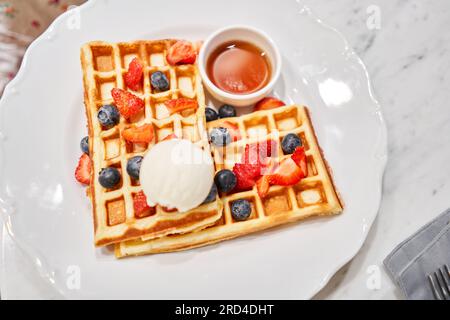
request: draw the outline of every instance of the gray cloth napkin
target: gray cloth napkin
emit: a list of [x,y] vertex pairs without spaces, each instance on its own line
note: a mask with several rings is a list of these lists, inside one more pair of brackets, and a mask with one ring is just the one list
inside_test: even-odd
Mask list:
[[435,299],[426,275],[434,272],[445,264],[450,265],[450,208],[436,218],[400,244],[385,258],[384,264],[390,276],[402,291],[407,299],[417,300],[430,299]]

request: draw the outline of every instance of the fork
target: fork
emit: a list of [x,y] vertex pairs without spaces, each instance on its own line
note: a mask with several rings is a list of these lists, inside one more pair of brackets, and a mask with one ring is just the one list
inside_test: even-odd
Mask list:
[[434,272],[428,275],[427,277],[430,283],[434,296],[436,300],[450,300],[450,271],[448,266],[444,265],[443,267],[439,268]]

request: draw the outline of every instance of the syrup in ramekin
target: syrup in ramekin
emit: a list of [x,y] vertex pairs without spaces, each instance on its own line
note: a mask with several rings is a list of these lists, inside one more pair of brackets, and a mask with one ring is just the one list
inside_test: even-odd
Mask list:
[[265,52],[256,46],[248,42],[242,41],[231,41],[223,44],[214,50],[207,61],[207,71],[209,79],[220,89],[226,92],[234,94],[249,94],[258,91],[268,84],[271,76],[271,66],[269,61]]

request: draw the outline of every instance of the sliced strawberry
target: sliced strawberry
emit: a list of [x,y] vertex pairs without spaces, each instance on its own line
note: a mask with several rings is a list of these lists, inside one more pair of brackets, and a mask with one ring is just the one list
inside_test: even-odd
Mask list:
[[220,127],[226,128],[230,134],[232,141],[235,142],[242,139],[239,129],[238,125],[228,121],[224,121],[220,123]]
[[264,162],[260,164],[261,175],[268,175],[272,174],[279,164],[277,159],[273,158],[266,158]]
[[171,213],[179,211],[175,208],[172,208],[168,209],[170,208],[163,206],[162,207],[161,206],[162,210],[168,213]]
[[289,186],[296,184],[304,177],[304,173],[300,167],[296,163],[292,158],[286,158],[281,162],[279,166],[276,167],[273,173],[269,175],[270,184],[274,185]]
[[197,55],[196,50],[191,42],[183,40],[180,40],[170,47],[168,51],[167,58],[168,63],[171,65],[192,64],[195,63]]
[[148,216],[154,213],[155,212],[155,208],[148,205],[145,194],[144,194],[142,190],[134,195],[133,200],[134,212],[136,217],[141,218]]
[[302,171],[303,175],[303,177],[306,177],[308,174],[307,160],[305,152],[304,147],[297,147],[294,152],[291,156],[292,160],[299,166]]
[[80,158],[77,167],[75,171],[75,177],[77,181],[83,184],[88,185],[90,184],[91,166],[91,161],[88,155],[87,154],[83,154]]
[[277,152],[277,141],[270,139],[265,141],[249,144],[246,145],[242,159],[242,163],[260,164],[265,163],[267,158],[274,156],[276,156]]
[[122,133],[123,138],[129,142],[136,143],[148,143],[152,141],[154,136],[154,129],[152,124],[145,124],[141,126],[129,128],[124,130]]
[[264,198],[268,193],[270,185],[270,177],[267,175],[263,175],[257,180],[256,184],[258,195],[262,198]]
[[130,63],[128,68],[128,72],[124,74],[124,79],[126,86],[135,91],[141,90],[140,89],[142,85],[143,70],[143,66],[139,58],[134,58]]
[[266,97],[259,101],[255,106],[254,111],[267,110],[273,109],[278,107],[285,106],[285,103],[282,101],[276,98],[272,97]]
[[176,99],[172,99],[164,102],[165,106],[168,108],[170,115],[171,115],[178,112],[189,109],[197,109],[198,105],[197,101],[193,99],[185,98],[180,98]]
[[143,109],[145,104],[144,101],[130,92],[117,88],[113,88],[111,92],[112,96],[117,107],[121,115],[128,119],[132,116],[138,113]]
[[176,134],[173,133],[168,135],[163,139],[160,141],[164,141],[174,139],[178,139],[178,136],[177,138]]
[[246,190],[252,188],[261,175],[261,166],[253,164],[244,164],[238,163],[233,166],[233,171],[236,176],[237,180],[236,190]]

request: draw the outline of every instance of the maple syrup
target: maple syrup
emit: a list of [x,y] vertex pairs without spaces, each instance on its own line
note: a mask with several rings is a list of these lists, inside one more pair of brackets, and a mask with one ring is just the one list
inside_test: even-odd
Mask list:
[[219,88],[226,92],[234,94],[249,94],[258,91],[268,84],[271,76],[271,67],[265,52],[256,46],[248,42],[242,41],[230,41],[221,45],[212,52],[207,62],[207,71],[209,79]]

